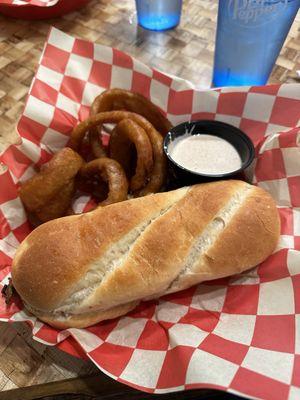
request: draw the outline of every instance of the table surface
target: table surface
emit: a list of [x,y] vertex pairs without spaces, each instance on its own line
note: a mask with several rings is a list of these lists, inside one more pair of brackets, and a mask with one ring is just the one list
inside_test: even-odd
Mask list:
[[[76,36],[123,50],[149,65],[172,74],[188,79],[200,87],[206,88],[210,86],[212,70],[217,11],[217,0],[185,0],[181,25],[174,30],[163,32],[153,32],[144,30],[137,26],[133,0],[124,0],[120,3],[107,0],[92,0],[89,5],[79,11],[70,14],[60,19],[30,22],[0,17],[0,151],[17,140],[15,125],[22,111],[27,92],[35,71],[49,27],[53,25],[62,30]],[[0,322],[0,391],[95,374],[99,372],[93,364],[70,356],[55,348],[45,346],[31,339],[31,330],[24,324],[11,325]],[[296,81],[296,71],[300,69],[300,15],[298,14],[270,78],[271,83]]]

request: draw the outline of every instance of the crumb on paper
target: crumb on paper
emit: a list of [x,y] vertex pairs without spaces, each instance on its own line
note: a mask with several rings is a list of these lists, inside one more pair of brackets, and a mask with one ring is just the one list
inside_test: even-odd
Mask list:
[[12,284],[12,280],[13,279],[9,278],[9,283],[4,285],[1,291],[2,297],[6,298],[5,299],[5,302],[7,305],[10,304],[10,303],[15,291],[13,286]]

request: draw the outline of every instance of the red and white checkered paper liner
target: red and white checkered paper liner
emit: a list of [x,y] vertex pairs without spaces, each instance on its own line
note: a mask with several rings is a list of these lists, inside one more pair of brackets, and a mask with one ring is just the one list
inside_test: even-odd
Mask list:
[[[22,6],[29,6],[27,5],[33,6],[46,7],[50,7],[55,5],[61,0],[0,0],[0,5]],[[69,0],[72,1],[74,0]]]
[[[143,304],[126,316],[85,329],[55,330],[28,315],[18,299],[7,308],[2,299],[0,303],[0,316],[2,321],[27,321],[31,323],[34,338],[47,344],[60,346],[73,354],[78,354],[79,344],[89,358],[103,371],[116,380],[148,392],[161,393],[201,387],[215,388],[255,398],[278,400],[300,398],[300,151],[299,146],[300,86],[295,84],[255,87],[225,88],[214,91],[196,91],[191,84],[178,78],[172,78],[150,68],[118,50],[74,38],[52,28],[43,52],[18,129],[22,140],[21,144],[12,146],[1,155],[0,159],[9,169],[0,176],[0,281],[7,282],[13,257],[17,247],[30,231],[23,208],[17,193],[18,184],[34,174],[34,168],[49,160],[53,153],[67,144],[72,127],[88,115],[90,105],[95,96],[108,87],[118,87],[142,93],[160,107],[174,124],[191,119],[215,119],[237,125],[248,134],[255,144],[258,156],[255,171],[254,183],[269,191],[277,201],[282,223],[281,239],[277,251],[260,266],[238,276],[202,284],[185,291]],[[76,210],[84,210],[89,199],[81,198],[75,205]]]

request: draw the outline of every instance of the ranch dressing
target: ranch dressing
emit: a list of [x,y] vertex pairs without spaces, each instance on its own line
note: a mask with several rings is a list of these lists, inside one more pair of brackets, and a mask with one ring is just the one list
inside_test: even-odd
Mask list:
[[242,165],[242,161],[238,152],[232,144],[220,137],[207,134],[184,135],[174,140],[169,147],[169,154],[174,161],[181,166],[193,172],[211,175],[215,175],[229,173],[239,169]]

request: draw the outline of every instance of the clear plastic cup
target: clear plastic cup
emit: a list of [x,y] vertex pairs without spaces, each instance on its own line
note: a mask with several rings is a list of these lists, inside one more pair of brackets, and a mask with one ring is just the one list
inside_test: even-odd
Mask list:
[[219,5],[217,31],[213,78],[213,83],[214,87],[227,86],[256,85],[264,85],[267,81],[296,15],[300,5],[300,0],[219,0]]
[[136,5],[138,24],[144,28],[151,30],[161,31],[162,30],[170,29],[178,25],[180,21],[182,5],[182,0],[136,0]]

